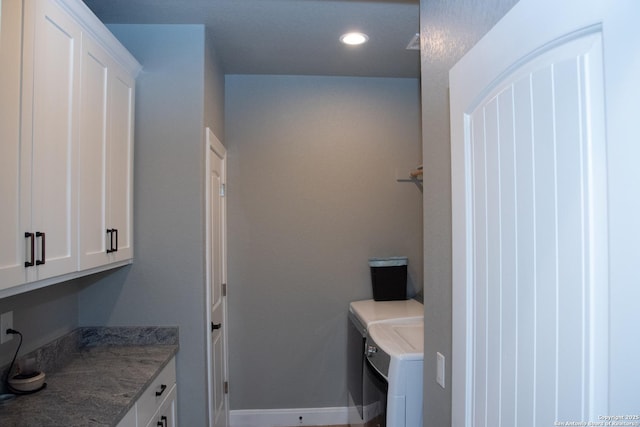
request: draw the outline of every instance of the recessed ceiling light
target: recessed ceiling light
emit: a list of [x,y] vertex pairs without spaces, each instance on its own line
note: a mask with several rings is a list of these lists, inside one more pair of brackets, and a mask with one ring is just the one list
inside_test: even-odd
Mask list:
[[339,38],[341,42],[348,45],[359,45],[364,43],[368,41],[368,37],[366,34],[357,32],[352,32],[344,34]]

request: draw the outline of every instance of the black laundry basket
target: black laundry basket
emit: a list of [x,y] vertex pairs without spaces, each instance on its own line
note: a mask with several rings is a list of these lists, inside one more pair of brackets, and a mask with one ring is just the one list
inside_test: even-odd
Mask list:
[[369,261],[374,301],[407,300],[407,271],[408,257],[390,257],[388,258],[370,258]]

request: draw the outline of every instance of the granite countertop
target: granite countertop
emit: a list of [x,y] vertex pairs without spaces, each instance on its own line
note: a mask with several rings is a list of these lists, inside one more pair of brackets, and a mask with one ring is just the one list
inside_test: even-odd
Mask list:
[[[0,405],[0,424],[4,427],[34,427],[115,426],[127,413],[145,390],[174,356],[178,350],[176,329],[175,339],[161,342],[149,338],[151,328],[82,328],[73,332],[77,335],[71,338],[71,344],[53,344],[53,353],[63,357],[64,361],[53,361],[61,366],[45,370],[47,387],[39,392],[29,395],[22,395]],[[47,356],[37,355],[42,360]],[[48,364],[41,362],[39,366]]]

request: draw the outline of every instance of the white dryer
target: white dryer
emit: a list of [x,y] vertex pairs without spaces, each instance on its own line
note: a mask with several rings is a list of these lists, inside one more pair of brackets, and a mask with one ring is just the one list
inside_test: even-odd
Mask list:
[[368,329],[366,341],[366,354],[367,368],[375,370],[387,383],[381,388],[387,392],[381,403],[386,406],[386,427],[413,427],[422,426],[423,382],[424,340],[424,326],[422,321],[407,319],[372,324]]
[[352,302],[349,308],[348,345],[348,376],[347,380],[349,393],[349,424],[353,427],[383,427],[386,419],[386,396],[387,380],[367,365],[365,354],[366,350],[365,343],[368,331],[374,324],[402,321],[411,321],[422,324],[424,306],[416,300],[376,301],[371,299]]
[[406,300],[386,301],[376,301],[372,299],[364,300],[351,302],[349,308],[349,313],[355,316],[365,329],[374,323],[391,321],[410,318],[414,319],[423,318],[424,314],[424,305],[415,299]]

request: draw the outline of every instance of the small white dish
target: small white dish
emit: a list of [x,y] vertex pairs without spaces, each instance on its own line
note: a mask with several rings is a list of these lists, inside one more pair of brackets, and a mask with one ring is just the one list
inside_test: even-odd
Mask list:
[[9,384],[11,387],[13,389],[20,392],[29,392],[34,391],[40,389],[43,385],[45,380],[45,376],[44,372],[39,372],[37,375],[33,376],[16,375],[9,379]]

